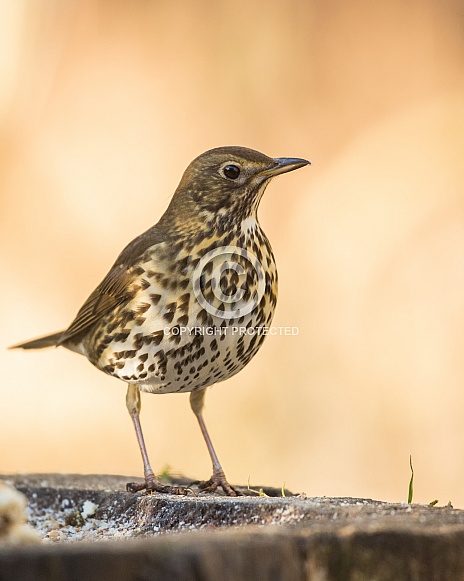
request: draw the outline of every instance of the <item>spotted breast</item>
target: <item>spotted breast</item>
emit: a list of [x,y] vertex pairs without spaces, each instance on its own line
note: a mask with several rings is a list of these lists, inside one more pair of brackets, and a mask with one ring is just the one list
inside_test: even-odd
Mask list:
[[[137,383],[143,391],[160,393],[185,392],[206,387],[235,375],[246,365],[257,352],[266,337],[266,328],[271,324],[277,299],[277,271],[270,243],[256,220],[244,220],[233,235],[213,240],[214,236],[204,237],[200,244],[189,244],[186,240],[174,261],[168,245],[151,248],[140,262],[131,290],[134,298],[104,319],[94,333],[86,336],[80,348],[96,367],[127,382]],[[177,292],[174,301],[171,292]]]

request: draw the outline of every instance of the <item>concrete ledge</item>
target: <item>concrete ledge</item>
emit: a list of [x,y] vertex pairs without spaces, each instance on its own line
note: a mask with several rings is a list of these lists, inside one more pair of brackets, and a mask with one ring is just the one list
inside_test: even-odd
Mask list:
[[[411,506],[356,499],[302,498],[231,498],[215,495],[185,497],[132,494],[121,492],[127,477],[33,475],[18,477],[4,477],[25,493],[30,501],[30,522],[38,528],[46,539],[42,545],[0,548],[0,581],[13,579],[47,581],[75,579],[124,580],[144,579],[173,580],[306,580],[328,581],[403,580],[464,581],[464,512],[448,507]],[[92,505],[93,515],[83,510],[86,502]],[[53,523],[48,532],[44,518]],[[109,542],[89,542],[93,540],[105,539]],[[77,536],[87,528],[88,535]]]

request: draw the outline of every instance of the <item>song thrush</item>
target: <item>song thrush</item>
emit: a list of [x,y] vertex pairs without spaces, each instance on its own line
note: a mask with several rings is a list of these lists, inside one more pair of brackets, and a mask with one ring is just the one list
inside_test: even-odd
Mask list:
[[150,466],[140,423],[141,391],[156,393],[190,392],[190,405],[197,418],[213,464],[213,476],[199,485],[203,490],[213,491],[220,487],[230,496],[238,493],[227,481],[206,428],[202,413],[206,388],[238,373],[257,352],[266,336],[265,329],[272,321],[277,298],[277,271],[271,246],[257,219],[257,209],[265,188],[273,177],[302,167],[310,163],[304,159],[288,158],[273,159],[253,150],[241,147],[221,147],[202,154],[188,166],[168,207],[158,223],[132,241],[121,253],[107,275],[89,297],[66,330],[14,346],[25,349],[62,346],[84,355],[99,369],[128,383],[126,403],[134,425],[143,460],[145,481],[143,485],[129,484],[128,489],[184,494],[185,488],[165,485],[158,480]]

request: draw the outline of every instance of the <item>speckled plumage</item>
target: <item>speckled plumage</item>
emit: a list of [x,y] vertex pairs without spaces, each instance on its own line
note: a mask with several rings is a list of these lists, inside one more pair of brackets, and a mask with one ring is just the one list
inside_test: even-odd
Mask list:
[[[137,268],[137,275],[133,283],[132,298],[104,316],[98,325],[75,345],[98,368],[125,381],[137,383],[142,390],[157,393],[184,392],[207,387],[240,371],[257,351],[265,335],[253,335],[244,329],[271,324],[277,297],[277,272],[271,247],[256,222],[253,227],[237,228],[229,245],[251,250],[258,242],[262,248],[260,254],[266,265],[266,290],[260,302],[251,313],[226,320],[208,313],[195,299],[192,280],[194,269],[207,250],[225,246],[223,237],[219,237],[214,233],[189,250],[187,244],[174,256],[164,256],[163,248],[153,247],[146,251]],[[244,281],[245,292],[252,293],[256,284],[253,268],[244,258],[241,265],[251,271],[251,285]],[[234,270],[225,277],[222,285],[226,291],[234,277]],[[210,304],[220,307],[219,299],[205,292]],[[206,291],[211,287],[211,278],[205,281]]]
[[237,374],[258,351],[266,335],[259,330],[271,324],[277,299],[277,270],[271,246],[257,219],[257,209],[267,184],[273,176],[301,167],[310,162],[298,159],[273,159],[249,149],[238,147],[225,147],[209,151],[196,158],[187,168],[167,210],[158,223],[133,241],[124,249],[103,281],[89,297],[66,331],[16,346],[24,348],[38,348],[57,344],[85,355],[97,368],[129,384],[127,402],[136,430],[144,462],[146,487],[153,490],[182,493],[186,490],[161,485],[150,468],[138,417],[140,406],[139,390],[154,393],[192,392],[191,405],[198,419],[213,462],[213,477],[204,486],[210,491],[221,485],[226,493],[233,495],[237,492],[228,484],[208,436],[201,414],[205,388]]

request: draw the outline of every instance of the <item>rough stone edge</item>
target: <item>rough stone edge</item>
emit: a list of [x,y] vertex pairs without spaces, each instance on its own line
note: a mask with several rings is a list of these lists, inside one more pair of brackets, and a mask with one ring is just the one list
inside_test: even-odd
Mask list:
[[185,534],[171,535],[150,539],[122,541],[110,543],[85,543],[0,550],[0,580],[5,581],[15,579],[41,581],[60,581],[66,579],[116,579],[120,581],[155,578],[159,581],[188,580],[216,581],[220,575],[221,580],[285,580],[323,579],[327,581],[352,580],[404,581],[432,579],[436,581],[461,581],[464,577],[464,527],[441,527],[417,532],[413,536],[406,530],[399,531],[393,527],[379,526],[366,530],[345,526],[336,530],[327,525],[319,525],[316,530],[301,526],[270,528],[249,527],[241,530],[206,531],[190,535]]
[[[464,511],[446,507],[384,503],[365,499],[278,497],[271,498],[251,497],[230,498],[218,495],[207,495],[183,497],[168,495],[156,495],[134,494],[118,491],[121,481],[127,481],[125,477],[102,476],[48,475],[20,475],[7,478],[34,503],[37,511],[47,507],[59,512],[63,499],[71,499],[72,508],[79,511],[86,500],[98,505],[96,519],[124,519],[133,529],[134,534],[129,536],[158,534],[162,532],[173,532],[206,528],[250,526],[256,524],[266,525],[303,523],[309,528],[325,522],[336,528],[349,523],[355,527],[373,525],[378,521],[392,526],[418,529],[439,526],[464,526]],[[70,484],[76,482],[76,488],[61,488],[56,485]]]

